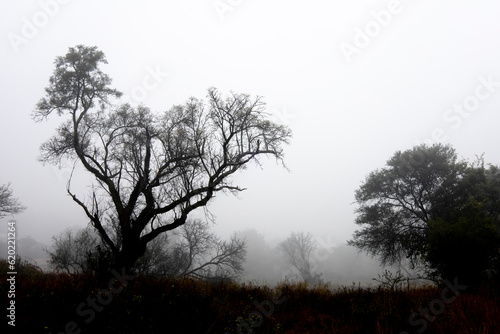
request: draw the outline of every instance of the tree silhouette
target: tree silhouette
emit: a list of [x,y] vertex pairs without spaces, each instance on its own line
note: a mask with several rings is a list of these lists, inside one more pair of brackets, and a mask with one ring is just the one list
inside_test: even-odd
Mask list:
[[447,206],[454,206],[455,196],[448,196],[465,172],[466,164],[458,161],[453,147],[438,144],[431,147],[424,145],[417,146],[404,152],[397,151],[387,163],[386,167],[370,173],[355,195],[358,206],[357,210],[356,224],[364,227],[356,232],[349,244],[369,253],[380,257],[383,264],[396,264],[403,258],[407,256],[415,265],[425,253],[426,246],[427,225],[430,220],[435,219],[444,212],[448,212],[450,208],[444,209],[445,201]]
[[292,133],[287,127],[273,123],[266,118],[265,105],[259,97],[252,100],[248,95],[233,93],[224,98],[214,87],[208,90],[207,102],[193,98],[160,114],[153,113],[144,106],[134,108],[127,104],[115,108],[110,103],[122,94],[110,87],[111,79],[98,68],[107,62],[103,52],[95,48],[81,45],[70,49],[64,57],[58,57],[55,62],[56,67],[46,91],[46,96],[40,100],[33,113],[33,118],[39,122],[55,112],[67,118],[58,129],[56,134],[41,146],[41,162],[58,164],[63,157],[79,163],[95,178],[89,198],[83,199],[72,192],[68,181],[67,193],[83,210],[102,239],[112,252],[116,267],[130,269],[144,253],[147,245],[161,234],[182,226],[192,212],[207,205],[218,192],[239,192],[245,189],[231,183],[232,174],[243,169],[251,162],[259,163],[260,156],[272,156],[283,163],[283,145],[289,142]]
[[320,274],[314,273],[313,270],[311,260],[311,254],[316,248],[316,246],[313,237],[310,233],[299,232],[299,233],[292,232],[287,239],[286,239],[279,244],[279,248],[282,252],[287,262],[295,269],[299,272],[299,274],[304,281],[312,284],[320,282]]
[[478,285],[482,277],[499,275],[500,243],[500,173],[498,167],[492,165],[486,170],[483,159],[471,164],[458,160],[454,149],[448,145],[437,144],[432,146],[421,145],[404,152],[396,152],[385,168],[372,172],[356,193],[356,201],[358,205],[356,223],[364,228],[355,232],[354,237],[349,243],[372,255],[379,256],[383,264],[395,264],[405,257],[410,259],[412,265],[423,265],[431,278],[438,280],[460,278],[461,282],[472,285]]

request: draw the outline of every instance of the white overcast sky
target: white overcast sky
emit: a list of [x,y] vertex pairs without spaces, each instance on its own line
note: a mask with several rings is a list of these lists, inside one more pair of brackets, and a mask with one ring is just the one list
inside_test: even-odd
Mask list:
[[236,184],[249,189],[237,196],[218,195],[209,207],[216,218],[216,230],[223,238],[234,232],[254,227],[270,240],[283,238],[292,231],[307,231],[330,243],[344,243],[357,227],[354,223],[354,193],[369,172],[383,166],[396,150],[405,150],[424,140],[452,143],[461,157],[469,159],[484,152],[487,162],[500,164],[499,140],[500,108],[500,2],[496,0],[394,1],[193,0],[149,1],[42,0],[38,1],[1,0],[0,9],[0,184],[11,182],[15,195],[29,208],[17,217],[19,237],[31,236],[44,243],[67,227],[85,226],[87,221],[83,213],[66,194],[65,188],[69,170],[38,163],[39,145],[51,136],[62,119],[54,115],[48,122],[36,123],[29,118],[33,107],[43,95],[52,71],[55,57],[64,55],[71,45],[96,46],[106,54],[109,64],[103,70],[113,78],[113,86],[123,92],[131,103],[143,103],[159,113],[192,97],[205,98],[207,87],[214,86],[220,90],[263,96],[274,119],[291,127],[294,139],[286,149],[287,172],[273,161],[264,161],[263,169],[254,166],[235,176]]

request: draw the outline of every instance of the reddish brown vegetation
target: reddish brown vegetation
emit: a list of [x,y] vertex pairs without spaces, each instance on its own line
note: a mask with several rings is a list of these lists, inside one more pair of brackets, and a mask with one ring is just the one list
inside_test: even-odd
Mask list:
[[[333,292],[325,288],[310,289],[300,284],[283,284],[274,289],[266,287],[228,283],[208,283],[189,279],[179,280],[150,279],[142,277],[135,278],[121,292],[114,294],[111,301],[95,314],[95,319],[86,324],[90,317],[87,302],[88,298],[96,298],[101,290],[108,289],[108,282],[84,275],[44,274],[32,269],[18,274],[16,300],[16,327],[24,333],[64,333],[67,322],[74,321],[84,333],[250,333],[249,328],[255,333],[398,333],[404,331],[415,333],[423,326],[412,326],[409,320],[410,316],[421,308],[428,308],[432,301],[441,298],[442,288],[426,288],[392,291],[377,289],[368,290],[353,287]],[[446,308],[432,321],[427,321],[425,333],[496,333],[500,325],[500,300],[498,290],[492,289],[462,292],[453,302],[443,304]],[[6,301],[6,271],[2,267],[2,295]],[[84,302],[85,315],[78,315],[77,308]]]

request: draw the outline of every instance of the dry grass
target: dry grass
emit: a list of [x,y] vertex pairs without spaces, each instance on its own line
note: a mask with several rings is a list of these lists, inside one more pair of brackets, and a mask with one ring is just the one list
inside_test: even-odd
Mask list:
[[[430,303],[441,298],[442,288],[419,288],[393,291],[381,289],[361,289],[354,286],[331,292],[327,287],[310,288],[303,284],[282,283],[273,289],[249,284],[223,283],[215,284],[188,279],[182,280],[151,279],[140,277],[134,279],[120,292],[112,295],[112,299],[107,305],[97,304],[99,311],[94,311],[95,317],[89,323],[91,310],[88,300],[107,297],[101,292],[108,288],[108,282],[83,275],[45,274],[33,270],[19,273],[17,279],[16,312],[17,316],[16,327],[24,333],[62,333],[71,321],[84,333],[302,333],[399,333],[404,330],[414,334],[423,327],[421,316],[415,317],[412,324],[409,316],[423,308],[429,308]],[[425,333],[496,333],[500,325],[500,298],[497,290],[484,288],[473,292],[467,290],[449,303],[443,303],[444,309],[431,321],[426,321]],[[2,276],[2,294],[6,300],[6,277]],[[419,325],[411,325],[420,320]]]

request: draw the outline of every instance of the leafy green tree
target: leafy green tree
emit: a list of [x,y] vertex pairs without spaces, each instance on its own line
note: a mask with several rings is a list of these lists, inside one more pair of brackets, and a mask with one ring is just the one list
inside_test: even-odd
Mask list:
[[161,114],[153,113],[144,106],[134,108],[126,104],[115,108],[110,103],[122,94],[110,87],[111,79],[99,69],[106,61],[104,53],[96,48],[81,46],[70,48],[66,56],[56,58],[54,72],[46,89],[46,96],[38,102],[32,117],[39,122],[54,113],[66,117],[54,136],[41,146],[41,162],[57,164],[65,157],[80,165],[95,178],[90,195],[86,200],[72,192],[68,181],[67,193],[83,210],[103,241],[112,252],[116,268],[129,270],[145,252],[149,243],[162,234],[182,226],[192,212],[207,205],[218,192],[238,192],[245,189],[231,183],[231,176],[252,162],[259,163],[260,156],[272,156],[283,163],[283,146],[289,143],[291,132],[287,127],[268,121],[265,106],[260,97],[253,100],[247,95],[234,93],[224,98],[214,87],[208,90],[208,102],[192,98],[182,105],[178,105]]
[[500,246],[500,173],[498,167],[491,165],[486,169],[482,158],[469,167],[460,183],[458,197],[464,197],[463,204],[434,220],[429,222],[428,245],[426,258],[434,275],[449,279],[457,277],[470,286],[475,286],[485,280],[498,279],[499,274]]
[[375,256],[379,256],[383,264],[394,264],[405,258],[409,258],[412,265],[423,264],[428,268],[430,276],[438,279],[460,277],[461,281],[477,285],[481,273],[497,271],[494,264],[499,254],[500,245],[498,241],[500,186],[500,173],[496,165],[486,169],[482,160],[472,164],[458,160],[454,149],[448,145],[437,144],[432,146],[420,145],[404,152],[397,152],[387,163],[385,168],[371,172],[356,193],[356,201],[358,205],[356,223],[363,228],[355,232],[353,239],[348,243]]
[[[441,209],[448,198],[447,194],[451,193],[465,172],[466,164],[458,161],[455,151],[452,147],[438,144],[430,147],[425,145],[417,146],[410,150],[396,152],[392,158],[388,160],[386,167],[370,173],[360,188],[356,191],[355,196],[358,207],[356,211],[357,215],[355,223],[364,227],[354,233],[354,237],[348,243],[380,258],[383,264],[396,264],[403,258],[409,258],[414,265],[419,262],[426,249],[427,225],[429,221],[437,218],[438,211],[434,204],[439,201]],[[453,205],[447,202],[448,207]]]
[[435,276],[445,279],[452,280],[457,276],[461,283],[471,286],[476,286],[491,276],[495,258],[499,256],[500,239],[497,230],[497,223],[486,215],[482,203],[474,203],[470,202],[469,207],[463,209],[461,216],[454,220],[444,220],[440,218],[429,223],[428,244],[426,259]]

